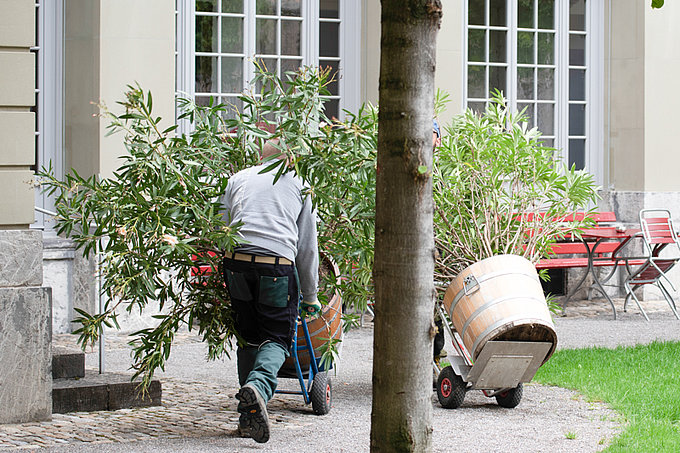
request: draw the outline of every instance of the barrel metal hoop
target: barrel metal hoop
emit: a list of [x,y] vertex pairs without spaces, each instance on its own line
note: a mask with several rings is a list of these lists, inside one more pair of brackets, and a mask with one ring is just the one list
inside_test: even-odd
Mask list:
[[486,328],[482,333],[478,335],[470,351],[471,355],[474,357],[475,352],[480,342],[491,332],[502,325],[510,323],[515,321],[527,319],[525,314],[520,314],[514,316],[508,317],[498,321]]
[[520,299],[529,301],[530,300],[538,303],[542,306],[545,306],[545,300],[539,299],[535,297],[528,297],[525,295],[512,295],[514,296],[501,297],[497,298],[486,303],[477,308],[467,319],[463,327],[462,332],[463,337],[472,322],[484,311],[492,306],[511,300]]
[[[508,275],[521,275],[529,278],[540,283],[540,280],[536,277],[532,275],[510,271],[499,271],[490,273],[484,275],[479,278],[475,278],[477,285],[481,286],[481,283],[494,278],[503,276]],[[460,300],[466,295],[466,290],[465,285],[462,289],[458,291],[451,304],[448,314],[451,318],[456,306]]]

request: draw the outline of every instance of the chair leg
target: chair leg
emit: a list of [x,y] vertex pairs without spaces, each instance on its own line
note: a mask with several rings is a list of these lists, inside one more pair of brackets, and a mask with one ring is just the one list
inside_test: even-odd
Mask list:
[[676,319],[680,320],[680,315],[679,317],[675,303],[675,302],[672,296],[665,287],[660,281],[657,281],[657,285],[660,289],[671,309],[676,318]]
[[629,296],[633,298],[637,306],[644,317],[649,322],[649,318],[644,310],[640,304],[640,303],[637,297],[634,293],[632,288],[627,281],[624,285],[627,291]]

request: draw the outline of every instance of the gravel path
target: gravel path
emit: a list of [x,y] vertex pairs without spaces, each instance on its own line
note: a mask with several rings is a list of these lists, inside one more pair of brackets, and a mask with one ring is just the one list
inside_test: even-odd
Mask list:
[[[369,450],[371,398],[372,324],[350,332],[345,338],[338,375],[333,378],[334,404],[329,416],[315,417],[299,396],[277,395],[268,408],[274,421],[271,440],[263,446],[236,436],[236,366],[232,361],[204,362],[205,347],[189,336],[175,347],[165,372],[158,375],[168,391],[163,408],[149,408],[93,414],[79,414],[80,420],[69,425],[67,416],[57,416],[54,421],[30,425],[41,432],[53,433],[62,430],[73,439],[58,447],[48,443],[23,445],[23,449],[44,445],[52,452],[164,452],[168,451],[209,452],[258,450],[276,452],[360,452]],[[455,451],[468,452],[592,452],[602,450],[623,428],[620,416],[600,403],[587,401],[571,390],[532,384],[526,386],[521,404],[516,409],[504,409],[478,391],[469,392],[461,408],[454,410],[441,409],[433,392],[433,448],[435,452]],[[680,322],[673,318],[667,306],[651,304],[649,311],[651,322],[644,321],[636,311],[621,313],[617,322],[612,319],[610,308],[595,302],[567,309],[567,317],[555,320],[560,348],[576,348],[594,345],[611,347],[648,342],[658,339],[680,339]],[[107,354],[107,371],[125,371],[129,362],[129,352],[116,347],[123,343],[112,337]],[[21,430],[22,425],[0,425],[0,450],[4,450],[3,439],[10,439],[7,427]],[[94,435],[108,430],[136,435],[104,438]],[[97,368],[97,354],[87,354],[87,368]],[[282,385],[295,389],[294,381],[284,380]],[[200,401],[201,411],[193,401]]]

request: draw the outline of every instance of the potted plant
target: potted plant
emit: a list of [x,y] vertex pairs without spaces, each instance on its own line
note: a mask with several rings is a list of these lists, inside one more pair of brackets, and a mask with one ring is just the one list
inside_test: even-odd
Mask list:
[[[438,254],[435,276],[440,292],[444,292],[444,306],[474,357],[485,341],[492,339],[543,340],[556,342],[554,331],[543,296],[533,263],[549,253],[551,244],[568,234],[577,234],[583,222],[565,222],[569,213],[586,210],[598,199],[592,175],[563,165],[555,149],[543,145],[539,130],[529,127],[529,121],[524,112],[512,113],[502,95],[496,92],[482,116],[469,110],[455,118],[447,130],[434,167],[435,237]],[[478,304],[488,303],[489,299],[509,301],[490,304],[488,309],[499,311],[475,329],[475,324],[480,313],[479,305],[466,306],[458,302],[461,290],[467,296],[481,287],[487,293]],[[509,322],[489,331],[492,320],[499,320],[498,316],[507,318]],[[489,274],[498,275],[496,280],[488,278]],[[482,279],[488,280],[484,289]]]

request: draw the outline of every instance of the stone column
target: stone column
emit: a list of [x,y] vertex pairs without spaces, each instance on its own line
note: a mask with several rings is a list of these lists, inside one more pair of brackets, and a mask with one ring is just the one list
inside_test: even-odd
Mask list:
[[0,106],[0,214],[0,423],[13,423],[49,419],[51,415],[51,310],[49,289],[42,287],[42,233],[28,228],[34,221],[34,201],[33,174],[31,166],[35,165],[35,115],[30,109],[35,103],[35,82],[36,58],[30,49],[35,43],[35,2],[31,0],[0,1]]

